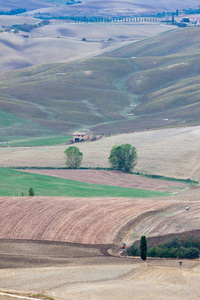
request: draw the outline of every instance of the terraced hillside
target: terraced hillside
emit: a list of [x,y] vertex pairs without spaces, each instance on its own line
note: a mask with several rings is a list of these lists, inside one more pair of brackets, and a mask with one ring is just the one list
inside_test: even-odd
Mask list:
[[[88,128],[97,134],[128,132],[139,130],[172,126],[199,124],[200,107],[199,98],[200,79],[199,44],[200,32],[198,28],[193,28],[166,33],[129,46],[113,52],[104,57],[99,57],[87,60],[67,63],[41,65],[0,75],[0,102],[1,114],[9,113],[10,119],[14,115],[13,123],[18,122],[15,117],[27,120],[34,131],[29,134],[40,136],[48,134],[65,134],[84,128]],[[9,141],[14,135],[24,137],[28,135],[26,127],[22,126],[22,119],[19,123],[20,131],[14,133],[12,125],[4,122],[1,126],[1,141]]]

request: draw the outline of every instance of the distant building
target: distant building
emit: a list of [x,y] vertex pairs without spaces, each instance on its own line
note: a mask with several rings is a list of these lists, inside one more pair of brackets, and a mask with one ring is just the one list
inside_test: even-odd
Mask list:
[[92,140],[93,136],[93,134],[88,134],[84,132],[74,132],[73,135],[73,142],[77,142],[84,141]]
[[74,132],[73,135],[73,142],[89,141],[93,141],[98,140],[102,137],[98,135],[93,135],[91,132],[90,134],[83,132]]
[[88,139],[88,135],[84,132],[74,132],[73,135],[73,142],[75,142],[84,141]]

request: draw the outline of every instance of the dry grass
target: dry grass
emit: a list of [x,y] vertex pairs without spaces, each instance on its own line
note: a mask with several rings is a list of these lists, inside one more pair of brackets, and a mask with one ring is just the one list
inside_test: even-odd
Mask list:
[[[110,151],[113,145],[118,144],[129,143],[136,147],[138,154],[138,163],[135,169],[135,171],[152,174],[156,174],[178,178],[200,180],[200,161],[199,157],[200,141],[200,126],[195,127],[175,128],[169,129],[130,133],[131,134],[124,134],[102,138],[101,140],[94,142],[75,144],[83,154],[83,167],[109,167],[108,160]],[[31,166],[46,167],[65,167],[65,160],[64,151],[67,146],[40,147],[24,147],[14,148],[8,147],[4,148],[0,148],[0,166],[3,167]]]
[[[99,25],[69,24],[53,24],[50,26],[45,26],[28,33],[29,38],[24,38],[18,35],[11,33],[0,33],[1,51],[0,64],[1,68],[1,72],[14,69],[24,68],[31,65],[57,62],[72,61],[78,59],[84,59],[99,55],[145,38],[174,28],[160,25],[156,26],[149,25],[139,26],[113,25]],[[32,19],[32,17],[17,17],[9,18],[3,15],[3,19],[0,21],[0,25],[4,25],[4,26],[16,24],[30,23],[32,24],[39,23],[39,20]],[[106,42],[110,38],[114,38],[113,42]],[[88,39],[88,42],[82,42],[82,38]]]
[[[134,0],[134,1],[130,0],[123,2],[125,1],[119,0],[110,0],[109,3],[104,2],[106,1],[100,0],[83,0],[83,5],[81,6],[88,8],[93,8],[95,7],[101,9],[110,8],[114,9],[117,8],[126,10],[129,9],[133,9],[137,11],[145,10],[150,11],[148,10],[167,11],[176,10],[178,6],[178,8],[192,7],[191,6],[191,4],[179,0],[173,1],[166,1],[162,0],[158,2],[158,1],[154,0],[149,3],[149,1],[147,0],[142,0],[139,2]],[[193,5],[197,7],[198,5],[198,1],[193,1]]]
[[55,6],[50,2],[48,2],[40,0],[30,0],[26,1],[20,0],[10,0],[6,1],[0,0],[0,6],[2,11],[8,11],[12,9],[25,8],[28,10],[33,10],[38,9],[44,7],[48,7]]
[[170,299],[177,300],[181,299],[186,300],[191,299],[198,300],[200,295],[199,284],[200,269],[198,261],[184,261],[180,269],[178,260],[148,260],[144,263],[137,259],[99,258],[89,260],[76,258],[74,261],[69,261],[68,265],[64,264],[59,267],[55,267],[51,266],[44,268],[8,269],[0,270],[1,287],[5,290],[19,290],[24,292],[31,291],[35,292],[45,291],[46,294],[56,299],[62,300],[71,299],[69,300],[77,299],[81,300],[90,299],[98,300],[102,299],[109,300],[114,299],[119,300],[124,299],[143,300],[141,299],[164,300]]
[[[147,217],[142,221],[129,230],[124,238],[124,240],[127,244],[131,245],[134,240],[139,240],[140,236],[144,235],[148,237],[154,237],[184,232],[188,231],[199,230],[200,218],[200,207],[197,202],[192,202],[188,198],[188,202],[184,202],[179,204],[176,208],[169,209],[166,213],[159,213],[152,216]],[[190,207],[189,211],[185,210],[186,206]],[[181,198],[179,195],[179,199]]]

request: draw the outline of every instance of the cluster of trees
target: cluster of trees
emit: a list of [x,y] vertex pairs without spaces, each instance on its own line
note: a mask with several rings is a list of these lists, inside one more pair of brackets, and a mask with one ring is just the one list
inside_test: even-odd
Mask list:
[[[35,196],[33,195],[35,194],[33,189],[31,186],[28,191],[28,196]],[[24,191],[23,193],[22,191],[21,196],[25,196]]]
[[[137,153],[136,148],[132,146],[129,144],[123,144],[119,146],[117,145],[113,146],[110,152],[110,155],[108,159],[112,169],[130,173],[136,165],[137,161]],[[64,152],[66,156],[66,164],[68,168],[73,169],[79,169],[82,161],[83,155],[78,148],[74,146],[69,146]]]
[[71,0],[71,2],[66,2],[66,6],[67,5],[80,4],[82,2],[80,1]]
[[[199,257],[200,253],[200,238],[198,237],[194,237],[194,236],[187,238],[183,236],[184,237],[175,237],[170,241],[147,249],[147,253],[146,253],[148,257],[172,258],[181,258],[194,259]],[[128,255],[133,256],[140,256],[141,251],[138,247],[133,244],[130,248],[127,249],[127,251]]]
[[13,31],[18,32],[20,29],[20,31],[29,32],[34,29],[38,27],[43,27],[41,26],[49,25],[51,21],[45,20],[41,21],[40,23],[36,24],[25,24],[27,23],[21,24],[15,24],[11,26],[7,27],[6,26],[6,31],[15,30]]
[[110,23],[112,22],[116,22],[116,20],[123,21],[124,18],[127,18],[125,17],[110,17],[92,16],[78,16],[56,15],[49,13],[41,13],[39,12],[34,15],[35,18],[44,19],[54,19],[63,20],[67,20],[75,22],[93,23],[106,22]]
[[20,9],[13,9],[8,12],[2,11],[0,11],[0,15],[14,15],[24,13],[26,12],[26,9],[22,8],[18,8]]

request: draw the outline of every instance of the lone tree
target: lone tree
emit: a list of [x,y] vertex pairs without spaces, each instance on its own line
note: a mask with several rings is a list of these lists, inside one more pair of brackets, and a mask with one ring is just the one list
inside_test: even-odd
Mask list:
[[78,150],[80,149],[74,146],[70,146],[72,147],[68,147],[64,152],[66,155],[66,164],[68,168],[73,169],[78,169],[80,167],[82,160],[82,158],[83,154]]
[[145,261],[146,260],[147,252],[147,243],[146,236],[142,236],[141,239],[140,243],[140,247],[141,259]]
[[123,144],[119,146],[117,145],[113,146],[110,152],[110,155],[108,159],[110,164],[113,169],[123,171],[129,173],[131,172],[136,165],[137,163],[137,153],[136,148],[132,146],[129,144]]

